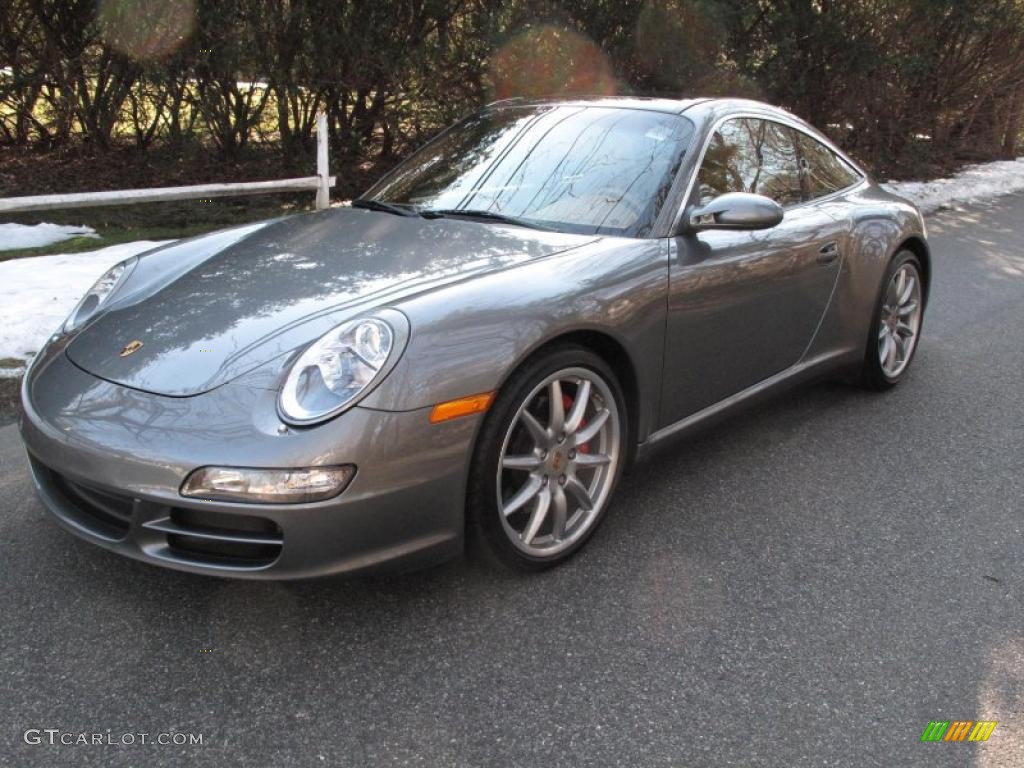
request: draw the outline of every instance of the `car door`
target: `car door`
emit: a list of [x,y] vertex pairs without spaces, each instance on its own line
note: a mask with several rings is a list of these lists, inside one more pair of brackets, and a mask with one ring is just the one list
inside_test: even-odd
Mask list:
[[797,362],[809,345],[829,301],[839,271],[843,225],[820,206],[806,202],[806,180],[799,163],[794,129],[771,120],[744,117],[727,120],[713,134],[697,174],[696,189],[701,205],[726,192],[753,192],[774,198],[786,210],[782,223],[770,229],[757,231],[708,230],[672,238],[671,245],[665,362],[660,420],[663,427],[771,377]]

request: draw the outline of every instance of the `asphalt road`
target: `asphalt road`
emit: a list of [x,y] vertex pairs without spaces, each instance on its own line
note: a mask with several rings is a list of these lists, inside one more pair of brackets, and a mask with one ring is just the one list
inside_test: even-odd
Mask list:
[[[931,219],[936,276],[923,342],[910,380],[891,394],[874,395],[835,385],[806,387],[641,465],[627,480],[605,525],[575,561],[546,575],[515,578],[462,562],[420,574],[293,584],[253,584],[190,576],[128,561],[78,541],[51,524],[31,492],[14,426],[0,428],[0,764],[15,766],[207,765],[618,766],[1024,766],[1024,492],[1024,196]],[[202,747],[25,745],[28,728],[120,734],[202,733]],[[920,743],[929,720],[998,720],[987,744]]]

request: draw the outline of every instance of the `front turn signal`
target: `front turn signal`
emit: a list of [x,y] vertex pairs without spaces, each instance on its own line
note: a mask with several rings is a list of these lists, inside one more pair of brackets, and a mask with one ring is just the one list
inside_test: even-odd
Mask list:
[[491,405],[495,396],[495,392],[476,394],[436,404],[433,408],[430,415],[430,422],[435,424],[464,416],[485,412]]

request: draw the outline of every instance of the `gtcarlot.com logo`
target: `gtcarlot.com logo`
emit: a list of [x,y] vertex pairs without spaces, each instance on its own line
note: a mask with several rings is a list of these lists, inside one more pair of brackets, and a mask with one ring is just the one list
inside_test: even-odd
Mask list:
[[24,730],[23,739],[27,745],[80,746],[122,746],[126,747],[137,746],[203,746],[203,734],[194,733],[172,732],[149,733],[145,732],[129,732],[117,733],[109,731],[99,732],[74,732],[51,728],[33,729]]

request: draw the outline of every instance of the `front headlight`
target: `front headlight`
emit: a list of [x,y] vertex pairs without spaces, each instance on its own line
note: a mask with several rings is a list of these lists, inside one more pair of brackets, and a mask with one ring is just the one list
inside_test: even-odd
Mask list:
[[279,412],[285,421],[297,425],[310,424],[325,420],[352,406],[386,375],[399,356],[408,336],[408,327],[404,315],[393,310],[386,310],[378,315],[351,320],[330,331],[308,347],[292,365],[279,396]]
[[63,332],[67,333],[80,327],[98,312],[101,307],[127,277],[137,260],[134,258],[116,265],[103,274],[79,302],[66,320],[62,328]]
[[348,485],[357,470],[353,465],[283,469],[237,468],[227,467],[203,467],[192,472],[183,484],[180,492],[182,496],[211,500],[269,503],[306,503],[324,500],[339,495]]

